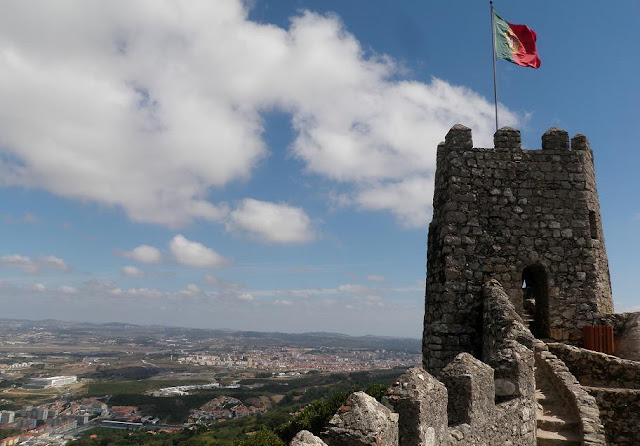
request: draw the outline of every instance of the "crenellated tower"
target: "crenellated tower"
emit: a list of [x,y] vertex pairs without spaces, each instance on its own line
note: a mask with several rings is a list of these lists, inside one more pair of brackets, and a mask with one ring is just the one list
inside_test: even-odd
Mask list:
[[577,341],[582,338],[582,326],[593,325],[598,313],[613,313],[609,272],[602,229],[592,153],[587,138],[579,134],[569,141],[568,132],[552,127],[543,135],[541,151],[521,149],[520,131],[507,127],[498,130],[494,136],[494,148],[474,148],[470,128],[456,124],[438,147],[432,222],[429,226],[423,351],[425,368],[436,374],[460,352],[469,352],[478,358],[482,357],[482,284],[496,278],[502,285],[519,313],[530,320],[530,327],[536,337]]

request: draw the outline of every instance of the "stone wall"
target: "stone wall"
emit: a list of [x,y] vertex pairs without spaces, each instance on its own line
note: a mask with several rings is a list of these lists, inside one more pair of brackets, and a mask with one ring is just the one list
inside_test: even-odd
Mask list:
[[530,267],[536,271],[539,293],[536,298],[535,315],[539,337],[549,336],[558,340],[581,340],[583,325],[593,325],[594,314],[613,312],[607,259],[604,244],[591,150],[585,136],[573,137],[571,149],[567,132],[551,128],[542,138],[542,150],[521,150],[519,131],[507,128],[496,132],[494,149],[473,148],[471,129],[456,124],[438,147],[434,200],[434,217],[429,227],[423,349],[425,368],[435,375],[460,352],[468,352],[479,358],[482,351],[482,284],[493,277],[501,282],[518,312],[523,312],[523,272]]
[[494,372],[491,367],[466,353],[461,353],[443,369],[440,381],[421,368],[409,369],[389,388],[383,405],[361,391],[351,395],[330,421],[318,438],[305,431],[300,432],[290,444],[294,446],[315,445],[342,446],[448,446],[503,446],[507,444],[514,446],[532,446],[536,445],[535,430],[535,414],[530,404],[522,398],[515,398],[500,404],[495,404]]
[[597,404],[600,409],[600,418],[604,424],[607,441],[610,446],[627,445],[638,445],[640,441],[640,390],[600,388],[594,387],[586,387],[586,389],[596,400]]
[[432,445],[447,445],[449,436],[448,427],[448,391],[444,384],[421,368],[413,368],[404,373],[388,390],[386,400],[399,415],[399,446]]
[[[498,280],[491,280],[483,285],[482,334],[482,361],[465,352],[459,354],[441,370],[439,377],[444,386],[439,387],[436,380],[424,370],[407,372],[390,391],[390,400],[400,416],[400,445],[433,444],[446,444],[439,426],[443,419],[448,420],[448,444],[459,446],[494,445],[532,446],[536,444],[535,389],[533,336],[524,324]],[[427,432],[436,442],[424,441]],[[442,404],[446,404],[446,416],[442,415]],[[419,419],[423,420],[417,429],[414,422]],[[410,393],[416,401],[406,397]]]
[[495,378],[496,400],[501,401],[517,397],[522,397],[533,404],[535,390],[533,336],[523,323],[500,283],[496,280],[490,280],[483,286],[483,295],[484,299],[483,310],[482,360],[495,369]]
[[488,440],[495,431],[494,372],[492,368],[467,353],[461,353],[442,370],[441,378],[449,393],[448,410],[448,416],[450,428],[450,442],[460,446],[484,443],[491,444]]
[[583,386],[640,389],[640,362],[622,359],[614,356],[560,343],[548,343],[548,349],[563,361]]
[[536,367],[550,379],[553,386],[559,396],[579,416],[581,432],[584,446],[596,446],[605,445],[605,431],[601,421],[599,409],[595,399],[584,389],[562,361],[550,351],[543,342],[536,340],[535,349]]
[[355,392],[349,396],[345,402],[332,418],[320,436],[328,446],[398,446],[398,414],[392,412],[372,397],[363,392]]
[[637,361],[640,361],[640,311],[633,313],[607,314],[599,314],[599,325],[609,325],[614,327],[615,343],[615,355],[621,358]]
[[461,353],[442,370],[441,378],[446,385],[450,395],[449,404],[449,444],[457,446],[502,446],[506,444],[517,446],[532,446],[536,445],[535,428],[535,411],[533,400],[519,397],[499,404],[495,404],[494,369],[466,353]]

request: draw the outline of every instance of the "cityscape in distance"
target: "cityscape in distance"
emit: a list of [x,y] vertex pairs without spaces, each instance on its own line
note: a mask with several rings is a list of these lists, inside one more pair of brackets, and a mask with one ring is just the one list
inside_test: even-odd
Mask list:
[[417,339],[370,336],[355,337],[336,333],[276,333],[137,325],[116,323],[98,324],[52,320],[39,321],[0,319],[0,433],[5,438],[18,437],[36,444],[62,444],[92,428],[176,432],[195,426],[210,426],[240,419],[249,415],[264,415],[284,404],[313,398],[341,386],[345,388],[370,380],[386,383],[403,370],[418,365],[421,360],[421,341]]

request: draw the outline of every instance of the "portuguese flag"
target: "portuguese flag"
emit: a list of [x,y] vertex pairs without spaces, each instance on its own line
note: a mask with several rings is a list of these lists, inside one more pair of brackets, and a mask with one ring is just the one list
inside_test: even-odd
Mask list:
[[508,23],[504,20],[494,11],[494,28],[496,51],[496,57],[506,60],[521,66],[531,67],[536,69],[540,67],[540,60],[537,53],[536,46],[536,33],[525,25],[516,25]]

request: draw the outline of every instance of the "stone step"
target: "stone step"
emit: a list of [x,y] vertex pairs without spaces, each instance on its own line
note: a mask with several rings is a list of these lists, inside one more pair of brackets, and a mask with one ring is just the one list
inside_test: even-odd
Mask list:
[[541,429],[537,429],[537,446],[581,446],[581,440],[579,436],[573,432],[569,431],[553,432]]
[[544,388],[537,388],[535,392],[535,398],[537,402],[545,406],[562,406],[566,403],[552,390],[548,390]]
[[552,412],[552,414],[542,414],[538,411],[537,418],[537,427],[546,431],[556,432],[569,429],[577,428],[578,424],[577,420],[571,418],[558,416],[558,415]]

